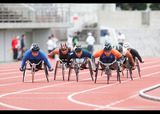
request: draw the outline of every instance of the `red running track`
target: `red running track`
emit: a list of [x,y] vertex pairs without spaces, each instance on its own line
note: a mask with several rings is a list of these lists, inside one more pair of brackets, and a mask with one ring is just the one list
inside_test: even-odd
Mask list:
[[[21,62],[14,63],[0,64],[0,110],[160,110],[160,102],[146,99],[139,96],[139,91],[143,89],[160,83],[160,58],[144,58],[145,62],[146,63],[140,64],[141,68],[141,78],[139,78],[137,70],[133,71],[133,80],[126,77],[126,72],[124,72],[125,76],[121,76],[121,84],[116,79],[116,73],[112,72],[113,75],[110,79],[110,84],[107,84],[107,79],[105,75],[98,74],[97,83],[95,84],[91,79],[90,74],[88,69],[80,71],[79,76],[79,82],[76,81],[76,77],[74,71],[72,73],[70,81],[68,81],[68,68],[66,72],[65,80],[64,82],[62,78],[61,69],[58,70],[56,80],[53,79],[53,75],[54,71],[49,73],[49,77],[50,81],[48,83],[45,77],[44,71],[40,71],[36,72],[35,77],[35,83],[31,83],[31,73],[27,71],[27,75],[24,84],[22,81],[22,72],[19,71],[19,69]],[[160,93],[160,89],[157,89],[157,91],[151,91],[148,93],[158,96],[158,90]],[[55,66],[55,61],[52,60],[51,63],[54,68]]]

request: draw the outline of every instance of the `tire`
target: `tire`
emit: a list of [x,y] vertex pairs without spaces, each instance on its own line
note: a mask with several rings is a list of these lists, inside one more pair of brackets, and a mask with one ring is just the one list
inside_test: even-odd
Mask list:
[[79,79],[79,68],[77,68],[79,67],[75,68],[76,77],[77,83]]
[[118,63],[116,61],[116,66],[117,78],[117,82],[118,80],[120,84],[121,83],[120,74],[120,69]]
[[65,71],[63,70],[65,70],[64,66],[64,62],[62,62],[62,70],[63,82],[65,79]]
[[95,84],[97,80],[98,71],[99,67],[99,62],[98,62],[95,75]]
[[32,71],[31,69],[32,77],[32,83],[34,83],[34,79],[35,69],[33,66],[35,65],[32,65]]
[[48,75],[49,77],[48,70],[45,62],[44,64],[44,68],[47,81],[49,82],[49,80]]
[[24,82],[27,70],[26,68],[27,66],[27,62],[26,62],[24,67],[23,78],[23,82]]
[[107,80],[107,84],[109,84],[110,74],[110,69],[108,67],[106,70]]
[[56,75],[58,66],[58,62],[60,61],[57,61],[56,63],[54,75],[54,81],[56,79]]
[[136,64],[138,71],[139,77],[141,77],[140,68],[139,63],[136,57],[135,62],[136,60]]
[[88,64],[91,77],[92,81],[94,81],[92,68],[91,65],[90,60],[87,60]]
[[68,82],[70,80],[71,70],[72,72],[72,67],[74,60],[71,62],[71,64],[69,68],[68,77]]
[[130,66],[129,71],[131,79],[132,81],[133,79],[132,74],[132,70]]

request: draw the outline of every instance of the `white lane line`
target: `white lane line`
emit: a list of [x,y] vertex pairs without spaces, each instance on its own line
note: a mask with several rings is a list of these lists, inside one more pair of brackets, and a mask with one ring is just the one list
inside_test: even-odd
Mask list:
[[[97,109],[101,109],[106,108],[113,109],[113,107],[109,107],[118,103],[120,103],[136,96],[137,96],[137,94],[127,98],[120,100],[104,106],[102,106],[94,104],[87,103],[76,100],[72,98],[73,96],[87,92],[103,88],[115,85],[119,83],[120,82],[116,82],[116,83],[111,84],[98,87],[90,89],[85,90],[78,92],[74,92],[76,93],[71,94],[67,97],[69,101],[70,100],[72,102],[83,105],[89,106],[96,107],[96,111]],[[142,78],[157,74],[159,74],[160,72],[154,72],[156,73],[151,73],[147,75],[141,76],[141,77]],[[123,81],[122,82],[122,83],[130,81],[130,79],[127,80]],[[138,78],[134,78],[134,80],[141,78],[140,77],[137,77]],[[122,108],[118,108],[116,109],[120,109]],[[123,107],[122,110],[124,109]],[[127,110],[126,108],[125,110]]]
[[[1,98],[5,96],[16,94],[23,93],[21,92],[26,92],[36,90],[43,89],[56,86],[63,85],[71,83],[76,83],[74,82],[67,82],[59,84],[58,84],[46,86],[39,87],[25,90],[14,92],[7,93],[0,95],[0,99]],[[19,107],[18,107],[11,105],[6,104],[2,102],[0,102],[0,105],[13,109],[20,110],[34,110],[32,109],[25,108]]]
[[[22,75],[18,75],[20,76],[14,76],[2,78],[0,78],[0,80],[10,79],[20,77],[24,76]],[[46,74],[44,72],[42,73],[37,72],[36,75]],[[49,72],[49,75],[53,74],[53,72]],[[30,74],[26,76],[31,76],[31,74]],[[22,74],[23,72],[18,71]],[[62,71],[58,71],[56,72],[60,72]],[[66,71],[68,71],[67,69]]]
[[[65,84],[72,83],[76,83],[74,82],[69,82],[67,83],[63,83],[50,86],[45,86],[37,88],[30,89],[21,91],[8,93],[1,95],[0,94],[0,98],[1,98],[8,95],[16,94],[24,92],[29,91],[40,89],[51,87]],[[10,105],[8,105],[4,103],[0,102],[0,105],[4,106],[15,109],[22,110],[29,110],[26,108],[17,107]],[[86,78],[88,79],[84,79],[82,80],[87,80],[91,78]],[[103,106],[97,105],[94,106],[98,106],[102,107]],[[81,80],[80,79],[80,81],[81,81]],[[110,85],[111,85],[111,84],[110,83]],[[110,108],[111,110],[111,107]],[[113,108],[112,107],[112,109],[113,109]]]
[[[36,88],[29,89],[20,91],[7,93],[0,95],[0,99],[1,98],[5,96],[16,94],[17,94],[30,91],[36,90],[43,89],[51,87],[63,85],[73,83],[77,83],[76,79],[75,81],[71,82],[67,82],[53,85],[45,86],[40,87]],[[13,109],[20,110],[34,110],[32,109],[25,108],[19,107],[18,107],[11,105],[6,104],[2,102],[0,102],[0,105]],[[78,80],[80,81],[87,80],[91,78],[85,78],[87,79]],[[82,72],[81,74],[90,73],[88,72]],[[75,75],[74,73],[73,75]]]
[[[26,81],[24,82],[20,82],[12,83],[4,84],[0,84],[0,87],[5,86],[13,85],[27,82],[31,82],[30,81]],[[40,79],[35,79],[35,81],[46,80],[46,78],[42,78]],[[81,72],[78,74],[84,74],[89,73],[89,71],[87,72]],[[58,75],[60,76],[55,76],[58,78],[62,77],[62,75]],[[73,76],[77,74],[73,73],[70,75]],[[49,77],[49,79],[55,78],[53,77]],[[67,76],[69,75],[64,75]],[[31,75],[30,74],[30,76],[31,76]],[[21,77],[22,77],[22,76],[21,75]]]
[[[18,83],[14,83],[4,84],[0,84],[0,86],[5,86],[10,85],[19,84],[23,82],[16,82]],[[16,76],[12,77],[0,78],[0,80],[11,79],[12,78],[23,77],[21,76]],[[156,66],[152,66],[141,68],[141,70],[142,70],[155,67],[160,66],[160,65],[154,65]],[[38,73],[35,75],[40,75],[45,73]],[[44,79],[37,79],[37,81],[39,80],[43,80],[47,78],[42,78]],[[87,72],[82,72],[84,73],[80,73],[78,74],[89,73]],[[58,76],[55,77],[61,77],[62,75]],[[32,76],[30,75],[32,74],[28,75],[26,76]],[[134,70],[134,71],[138,71],[136,70],[138,69]],[[51,71],[49,75],[52,73]],[[76,74],[72,74],[70,75],[74,75]],[[67,75],[66,75],[64,76],[69,76]],[[51,78],[53,78],[52,76]],[[115,74],[115,73],[114,72],[114,74]]]

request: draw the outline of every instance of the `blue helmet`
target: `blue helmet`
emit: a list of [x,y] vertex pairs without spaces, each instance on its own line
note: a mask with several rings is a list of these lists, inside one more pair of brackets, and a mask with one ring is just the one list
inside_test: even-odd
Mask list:
[[40,48],[38,44],[37,43],[33,43],[31,46],[30,50],[33,52],[39,52]]

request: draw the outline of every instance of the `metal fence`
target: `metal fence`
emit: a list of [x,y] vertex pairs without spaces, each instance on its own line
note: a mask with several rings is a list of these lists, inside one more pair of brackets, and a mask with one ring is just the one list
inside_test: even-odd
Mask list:
[[39,23],[44,22],[50,22],[48,23],[57,22],[70,22],[70,8],[68,7],[55,7],[39,6],[34,6],[34,8],[30,7],[28,7],[21,5],[0,5],[0,23],[9,22],[31,22],[29,23],[35,22]]

